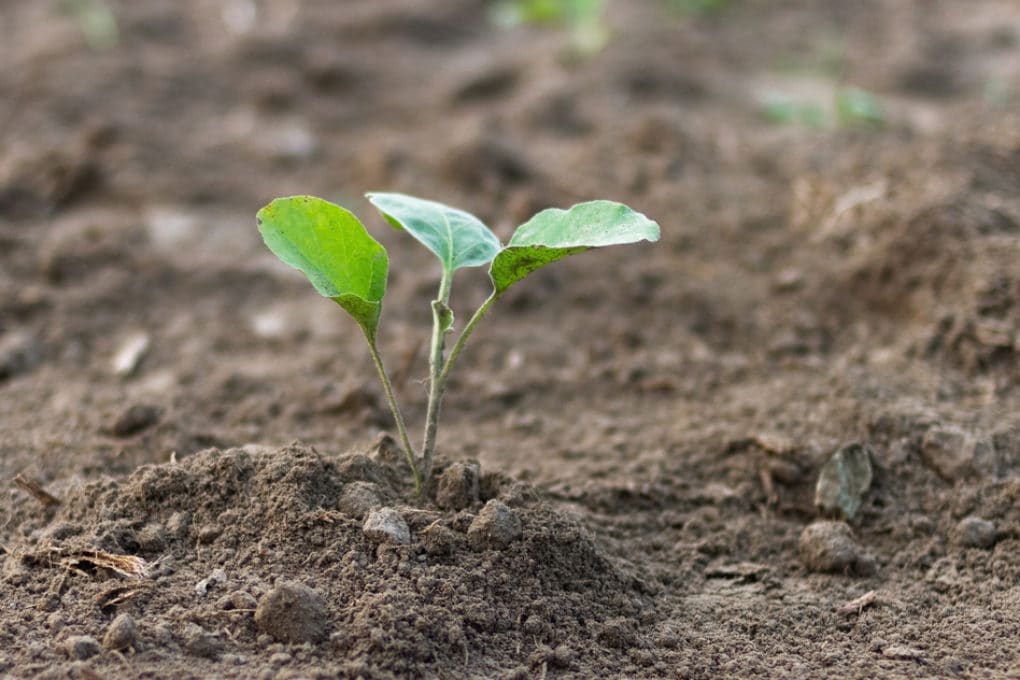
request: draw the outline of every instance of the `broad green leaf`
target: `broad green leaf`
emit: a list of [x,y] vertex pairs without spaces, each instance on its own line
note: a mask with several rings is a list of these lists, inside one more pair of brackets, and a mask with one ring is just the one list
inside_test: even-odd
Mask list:
[[338,205],[310,196],[297,196],[276,199],[257,213],[258,227],[268,248],[285,263],[303,272],[321,295],[333,299],[361,325],[370,339],[374,341],[386,285],[388,261],[385,249],[371,237],[356,216]]
[[445,271],[450,273],[461,267],[479,266],[491,262],[501,247],[499,239],[479,219],[467,212],[439,203],[397,193],[371,193],[366,195],[372,204],[376,206],[391,225],[398,229],[404,229],[439,258]]
[[490,275],[498,295],[534,270],[568,256],[591,248],[632,243],[642,240],[657,241],[660,235],[659,225],[621,203],[600,200],[577,204],[568,210],[550,209],[541,211],[517,229],[507,246],[495,257],[490,268]]

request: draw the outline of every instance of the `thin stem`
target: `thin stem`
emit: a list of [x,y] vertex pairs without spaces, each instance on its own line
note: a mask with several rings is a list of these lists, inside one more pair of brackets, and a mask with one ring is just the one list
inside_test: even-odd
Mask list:
[[445,385],[448,379],[450,371],[456,359],[463,349],[468,339],[474,330],[476,325],[483,317],[500,296],[497,292],[493,291],[490,295],[475,312],[467,324],[451,350],[450,354],[445,363],[438,379],[441,393],[445,388]]
[[422,450],[422,473],[425,480],[430,479],[443,390],[443,384],[440,378],[444,365],[445,336],[450,330],[452,314],[449,305],[452,272],[444,267],[437,298],[432,304],[433,314],[433,329],[429,365],[429,377],[430,385]]
[[394,418],[400,440],[408,463],[414,476],[416,493],[420,493],[422,489],[422,475],[416,464],[413,449],[410,442],[404,420],[397,404],[391,382],[386,372],[374,338],[366,331],[365,335],[373,361],[376,367],[383,386],[386,399]]

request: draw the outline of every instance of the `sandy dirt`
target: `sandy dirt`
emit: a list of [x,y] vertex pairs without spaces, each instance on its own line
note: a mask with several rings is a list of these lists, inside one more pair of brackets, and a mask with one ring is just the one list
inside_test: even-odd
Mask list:
[[[1008,0],[730,1],[713,13],[686,13],[654,0],[610,2],[608,45],[586,58],[571,53],[565,32],[541,27],[498,28],[477,0],[7,2],[0,10],[0,524],[0,678],[903,678],[1020,676],[1020,5]],[[413,430],[424,420],[427,331],[438,273],[431,255],[384,223],[361,196],[368,190],[404,191],[463,207],[484,218],[503,239],[535,210],[599,197],[623,201],[660,222],[663,240],[572,257],[521,282],[484,321],[453,374],[440,428],[440,483],[417,500],[364,342],[351,320],[266,250],[253,214],[275,196],[312,193],[353,208],[390,252],[391,276],[379,339]],[[871,464],[870,481],[849,521],[814,503],[822,467],[841,449]],[[489,293],[484,270],[458,274],[452,304],[463,320]],[[833,101],[850,86],[872,94],[881,120],[839,119]],[[73,7],[110,9],[117,33],[95,34]],[[782,96],[811,114],[770,121],[764,105]]]

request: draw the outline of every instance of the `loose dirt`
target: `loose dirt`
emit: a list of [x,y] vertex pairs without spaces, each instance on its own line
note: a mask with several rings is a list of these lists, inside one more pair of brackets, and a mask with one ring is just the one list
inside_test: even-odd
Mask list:
[[[1009,0],[730,1],[717,11],[690,15],[657,1],[610,2],[608,46],[587,58],[571,53],[564,33],[542,27],[498,28],[477,0],[9,3],[0,21],[0,391],[0,677],[438,678],[1013,677],[1020,675],[1020,417],[1020,10]],[[378,219],[360,195],[369,190],[405,191],[461,206],[483,217],[504,240],[534,210],[600,197],[625,201],[662,224],[663,241],[571,257],[519,284],[476,332],[451,380],[440,432],[440,482],[417,500],[365,348],[351,321],[263,247],[253,213],[275,196],[310,192],[355,209],[389,250],[393,269],[379,337],[410,423],[424,420],[425,338],[437,273],[430,255]],[[852,443],[870,459],[873,475],[855,516],[846,523],[814,506],[818,474],[834,453]],[[838,122],[831,102],[845,85],[872,92],[883,110],[881,123]],[[90,45],[71,7],[108,7],[117,21],[112,46]],[[484,271],[459,273],[452,303],[461,320],[488,294]],[[822,121],[768,121],[761,103],[781,95],[814,105]]]

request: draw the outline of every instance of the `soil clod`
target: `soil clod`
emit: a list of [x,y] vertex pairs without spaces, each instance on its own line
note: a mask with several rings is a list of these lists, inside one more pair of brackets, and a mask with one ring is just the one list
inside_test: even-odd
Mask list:
[[467,531],[468,538],[472,546],[476,549],[502,549],[507,547],[515,540],[521,536],[522,529],[520,520],[510,508],[500,501],[493,499],[488,501],[471,523]]
[[109,433],[116,437],[129,437],[143,431],[156,424],[162,415],[162,411],[160,407],[148,404],[134,404],[120,414],[108,429]]
[[457,462],[447,467],[439,477],[437,482],[436,501],[440,508],[456,510],[461,510],[469,507],[479,500],[479,465]]
[[969,516],[960,521],[955,528],[955,540],[962,547],[986,549],[992,548],[996,543],[998,536],[995,523],[979,517]]
[[324,599],[317,591],[303,584],[295,582],[284,582],[277,585],[260,599],[255,614],[255,620],[259,629],[281,642],[298,644],[318,642],[325,638],[327,631],[327,611]]
[[85,660],[95,656],[100,653],[100,643],[93,637],[85,635],[75,635],[67,638],[62,645],[63,650],[68,657],[75,660]]
[[807,526],[800,535],[799,548],[801,559],[810,571],[830,573],[840,573],[867,576],[874,574],[877,568],[874,558],[864,552],[856,542],[849,526],[843,522],[821,521]]
[[382,502],[377,485],[370,482],[355,481],[345,485],[339,499],[339,509],[344,513],[357,520],[363,520],[371,511],[380,507]]
[[366,537],[377,542],[387,542],[397,544],[408,544],[411,540],[410,530],[404,518],[394,508],[380,508],[369,513],[363,525],[363,531]]

